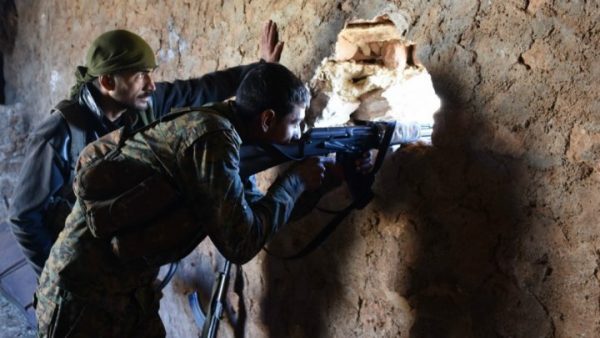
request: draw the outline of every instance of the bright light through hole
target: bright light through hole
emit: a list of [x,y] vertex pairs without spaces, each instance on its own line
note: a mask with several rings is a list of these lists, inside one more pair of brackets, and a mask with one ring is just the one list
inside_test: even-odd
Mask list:
[[433,116],[436,111],[440,108],[441,102],[433,88],[430,75],[425,72],[422,72],[408,79],[404,82],[390,87],[381,95],[388,100],[391,110],[391,116],[395,119],[400,121],[415,122],[432,125],[434,121]]
[[401,36],[393,22],[386,15],[372,20],[360,20],[347,23],[344,29],[339,33],[335,55],[324,60],[311,81],[311,90],[316,94],[311,109],[309,119],[314,127],[322,127],[348,124],[355,120],[382,121],[397,121],[397,131],[398,139],[408,143],[419,141],[430,143],[434,120],[433,115],[441,107],[441,101],[435,92],[431,78],[426,69],[415,60],[415,45]]

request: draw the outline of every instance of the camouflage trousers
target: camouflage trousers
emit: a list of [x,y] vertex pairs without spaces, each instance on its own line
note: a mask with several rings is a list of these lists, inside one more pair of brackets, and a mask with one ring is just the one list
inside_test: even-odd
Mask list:
[[159,303],[161,292],[151,287],[138,289],[131,293],[117,296],[113,295],[102,297],[79,297],[53,283],[47,283],[38,287],[35,305],[38,324],[38,337],[50,338],[77,337],[119,338],[124,337],[165,337],[166,333],[158,313]]

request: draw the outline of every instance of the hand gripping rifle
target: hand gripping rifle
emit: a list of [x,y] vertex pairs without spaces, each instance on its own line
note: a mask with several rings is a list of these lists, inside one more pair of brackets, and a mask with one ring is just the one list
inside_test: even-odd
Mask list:
[[[347,185],[354,201],[348,207],[336,213],[335,217],[300,251],[292,255],[279,258],[296,259],[304,256],[316,249],[335,229],[348,214],[354,209],[362,209],[371,201],[374,195],[371,189],[376,173],[380,169],[389,147],[404,144],[430,140],[432,129],[432,124],[408,123],[403,123],[395,121],[382,121],[376,122],[362,121],[353,126],[314,128],[306,132],[298,142],[286,145],[242,146],[240,153],[240,176],[246,177],[288,161],[296,161],[313,156],[321,156],[336,153],[337,159],[343,166]],[[379,150],[371,172],[365,175],[356,171],[354,165],[354,160],[361,156],[365,152],[374,149]]]
[[[361,209],[368,204],[374,195],[371,189],[376,172],[380,169],[388,148],[392,146],[429,140],[432,132],[432,125],[415,123],[401,123],[394,121],[362,122],[353,126],[313,128],[306,132],[299,141],[286,145],[265,144],[263,145],[243,144],[240,150],[240,176],[245,178],[280,164],[291,161],[299,161],[311,156],[324,156],[332,153],[336,154],[345,167],[346,180],[354,201],[351,205],[338,213],[332,220],[304,249],[293,255],[284,258],[295,259],[306,255],[321,244],[350,211],[354,209]],[[190,294],[189,301],[198,326],[203,327],[202,338],[210,338],[215,337],[224,304],[223,298],[228,279],[230,267],[230,262],[226,260],[222,271],[218,273],[210,303],[210,310],[206,319],[199,303],[197,293]],[[356,172],[352,161],[371,149],[379,150],[373,168],[369,174],[365,175]]]

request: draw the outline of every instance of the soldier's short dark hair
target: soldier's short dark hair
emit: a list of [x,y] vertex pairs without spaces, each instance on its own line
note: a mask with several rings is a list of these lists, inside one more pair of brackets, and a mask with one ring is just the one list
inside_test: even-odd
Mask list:
[[271,109],[276,112],[279,118],[291,113],[296,105],[306,106],[311,98],[308,90],[301,80],[285,67],[276,63],[261,63],[251,70],[247,74],[242,81],[236,93],[236,104],[239,114],[245,119],[249,120],[266,110]]

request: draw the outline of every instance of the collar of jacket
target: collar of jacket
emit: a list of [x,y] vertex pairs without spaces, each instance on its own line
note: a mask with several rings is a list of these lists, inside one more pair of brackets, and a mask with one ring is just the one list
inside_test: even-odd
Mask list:
[[[129,110],[116,120],[112,121],[108,120],[104,115],[104,113],[97,103],[92,92],[96,90],[90,82],[89,82],[82,86],[78,95],[77,100],[82,107],[86,108],[90,113],[94,126],[100,136],[126,125],[132,127],[139,127],[140,117],[144,112],[133,111]],[[153,106],[153,101],[152,98],[149,102],[149,107],[148,111],[152,112]],[[145,121],[143,123],[145,124],[151,121]]]
[[91,84],[86,82],[86,85],[82,86],[78,98],[79,104],[87,108],[97,119],[102,119],[103,113],[96,103],[91,91],[89,87]]

